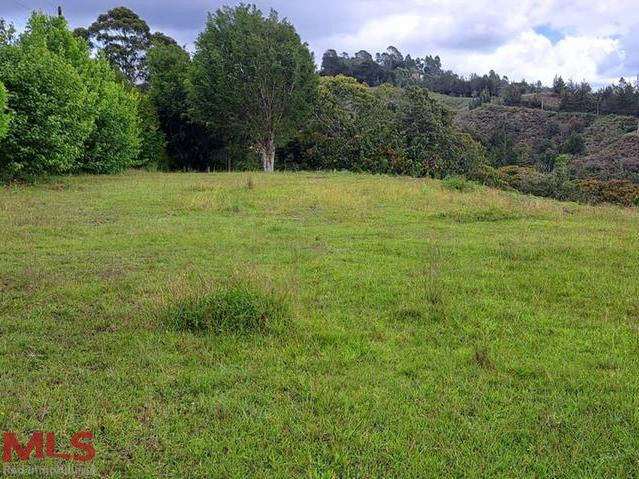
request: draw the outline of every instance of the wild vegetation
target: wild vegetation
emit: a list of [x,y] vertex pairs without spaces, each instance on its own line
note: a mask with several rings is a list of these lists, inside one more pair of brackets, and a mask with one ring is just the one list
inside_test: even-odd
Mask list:
[[137,113],[139,98],[138,93],[117,82],[115,73],[103,57],[91,58],[85,43],[70,32],[64,19],[36,13],[31,18],[26,30],[19,38],[0,47],[0,79],[9,92],[7,106],[11,113],[7,136],[0,143],[0,175],[9,178],[78,172],[91,172],[102,173],[120,171],[135,165],[140,149],[140,122]]
[[[71,32],[64,18],[34,13],[22,34],[0,19],[0,310],[1,430],[16,432],[23,443],[31,431],[54,431],[61,444],[78,431],[92,431],[96,473],[103,478],[178,477],[639,477],[639,341],[639,211],[639,177],[637,120],[631,107],[622,115],[602,114],[627,108],[636,94],[625,85],[591,107],[592,91],[558,78],[551,89],[513,83],[494,73],[466,79],[442,70],[439,57],[410,58],[391,48],[385,54],[325,55],[321,76],[309,50],[288,20],[241,4],[210,13],[193,55],[124,6],[102,13],[91,25]],[[450,97],[459,88],[471,93],[466,97]],[[46,458],[37,465],[61,465]]]
[[426,89],[414,87],[403,89],[385,85],[374,90],[350,77],[338,76],[334,77],[323,77],[319,88],[318,99],[310,119],[294,140],[281,153],[288,169],[329,169],[400,174],[422,177],[426,176],[442,178],[450,174],[463,174],[474,170],[483,160],[483,153],[479,145],[454,125],[452,113],[440,103],[431,97]]
[[500,186],[500,182],[526,193],[580,201],[610,201],[627,205],[639,204],[639,136],[637,132],[638,118],[626,116],[576,113],[550,112],[525,108],[487,105],[480,108],[457,113],[456,121],[463,130],[469,133],[486,147],[488,164],[497,170],[493,175],[494,186]]
[[389,46],[385,52],[372,55],[363,49],[351,57],[346,51],[340,55],[333,49],[327,50],[323,55],[320,73],[325,76],[345,75],[354,77],[359,81],[373,87],[388,83],[398,86],[417,85],[442,94],[469,99],[469,106],[473,108],[489,103],[555,110],[639,116],[639,83],[634,84],[622,78],[615,84],[604,87],[595,92],[587,82],[564,81],[561,76],[556,76],[552,86],[544,86],[541,82],[529,83],[524,80],[514,81],[493,71],[483,75],[475,74],[465,77],[443,68],[441,59],[437,54],[414,58],[409,54],[405,56],[394,46]]

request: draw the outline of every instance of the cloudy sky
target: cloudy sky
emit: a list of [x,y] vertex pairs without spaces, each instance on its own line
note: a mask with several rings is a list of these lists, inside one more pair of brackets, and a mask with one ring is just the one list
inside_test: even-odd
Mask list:
[[[439,54],[445,67],[462,74],[485,73],[492,69],[513,79],[540,80],[549,85],[556,73],[575,80],[587,80],[596,85],[612,82],[623,76],[634,80],[639,72],[639,10],[636,0],[448,0],[444,1],[424,0],[275,0],[265,1],[257,0],[256,5],[265,10],[274,8],[294,23],[302,37],[310,46],[318,59],[327,48],[353,53],[363,48],[373,53],[392,45],[414,56]],[[18,28],[22,27],[30,9],[42,9],[52,14],[60,2],[72,26],[88,26],[99,13],[124,3],[145,18],[152,28],[168,34],[189,47],[204,24],[206,12],[233,1],[197,0],[122,0],[0,0],[0,16],[13,21]]]

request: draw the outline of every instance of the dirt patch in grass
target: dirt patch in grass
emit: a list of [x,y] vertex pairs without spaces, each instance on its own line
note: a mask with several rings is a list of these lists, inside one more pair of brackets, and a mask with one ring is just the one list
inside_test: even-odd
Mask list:
[[495,366],[493,362],[490,357],[488,349],[486,346],[480,346],[476,345],[474,352],[474,360],[477,365],[481,368],[487,370],[494,370]]

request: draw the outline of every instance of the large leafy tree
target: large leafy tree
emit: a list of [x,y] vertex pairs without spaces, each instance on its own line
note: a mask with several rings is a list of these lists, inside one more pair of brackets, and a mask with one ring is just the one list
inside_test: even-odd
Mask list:
[[207,124],[221,129],[228,138],[245,141],[256,147],[260,154],[264,171],[273,171],[276,143],[286,140],[302,122],[312,106],[317,84],[317,78],[313,58],[307,46],[302,43],[293,26],[285,20],[280,20],[274,10],[266,17],[254,6],[241,5],[235,8],[224,7],[208,17],[206,28],[197,40],[191,78],[193,107],[198,118]]
[[393,147],[393,138],[389,133],[392,128],[390,111],[384,109],[382,102],[375,96],[371,88],[350,77],[340,75],[335,77],[322,77],[318,90],[318,98],[311,117],[300,135],[304,160],[302,167],[313,169],[345,169],[355,171],[368,171],[382,173],[388,172],[388,165]]
[[97,20],[85,31],[79,29],[75,31],[78,36],[85,36],[95,47],[103,49],[111,64],[117,67],[132,84],[144,83],[147,79],[146,60],[146,53],[151,44],[152,36],[148,24],[133,11],[125,7],[118,7],[98,16]]
[[339,76],[321,78],[317,103],[311,117],[287,151],[292,163],[304,168],[321,169],[339,169],[436,177],[441,178],[451,174],[472,174],[485,161],[483,149],[467,135],[462,133],[454,123],[452,112],[432,97],[426,89],[413,86],[401,89],[386,84],[373,89],[349,77]]

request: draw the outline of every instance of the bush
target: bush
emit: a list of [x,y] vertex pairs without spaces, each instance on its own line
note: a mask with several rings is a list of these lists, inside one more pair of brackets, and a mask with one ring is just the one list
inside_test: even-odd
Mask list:
[[588,201],[595,203],[614,203],[627,206],[639,204],[639,186],[626,180],[580,180],[578,183],[579,187]]
[[394,143],[400,145],[406,162],[410,167],[409,174],[416,176],[428,176],[438,178],[444,178],[449,175],[461,175],[469,172],[485,161],[482,147],[468,135],[461,132],[453,122],[453,116],[449,109],[429,95],[428,90],[418,87],[410,87],[403,89],[379,87],[375,93],[384,99],[386,108],[392,115],[391,125],[397,125],[397,130],[393,131]]
[[165,135],[160,126],[160,122],[157,111],[149,95],[143,94],[139,96],[138,109],[138,114],[140,125],[141,147],[135,166],[139,167],[162,166],[168,164],[168,160],[166,148],[167,141]]
[[511,188],[503,175],[499,173],[499,171],[491,166],[484,164],[480,164],[468,173],[468,178],[481,184],[495,188],[507,189]]
[[321,77],[317,104],[312,119],[294,142],[281,152],[294,169],[333,169],[443,178],[449,175],[463,175],[474,169],[485,161],[484,149],[468,135],[462,133],[454,123],[451,111],[429,94],[427,89],[416,87],[398,88],[383,84],[374,90],[350,77]]
[[579,133],[573,132],[565,140],[560,147],[560,153],[575,155],[584,155],[586,152],[586,144],[583,136]]
[[41,174],[56,174],[84,171],[103,173],[119,171],[134,165],[140,148],[140,129],[137,114],[137,94],[128,90],[119,82],[107,61],[101,57],[96,59],[90,57],[88,43],[70,33],[65,18],[48,16],[35,12],[30,18],[26,31],[15,44],[0,47],[0,77],[10,92],[9,107],[15,112],[11,130],[0,150],[0,170],[5,177],[29,177]]
[[116,81],[115,74],[106,60],[101,57],[92,64],[89,76],[92,80],[94,90],[97,94],[96,118],[90,135],[85,144],[85,151],[81,167],[83,171],[94,173],[111,173],[118,172],[135,165],[141,147],[140,130],[140,120],[138,116],[138,97],[136,93],[128,90],[121,84]]
[[201,295],[180,300],[165,313],[166,320],[178,330],[195,332],[236,333],[265,332],[277,325],[282,323],[288,318],[289,313],[286,301],[272,293],[265,293],[248,286],[237,286],[230,288],[211,292]]
[[532,174],[538,173],[537,169],[530,167],[510,165],[496,169],[501,178],[511,187],[520,191],[525,178]]
[[93,126],[90,97],[82,79],[75,69],[58,56],[41,47],[23,48],[8,46],[0,50],[0,79],[10,92],[9,106],[14,113],[8,135],[0,145],[0,172],[7,177],[25,177],[47,173],[67,173],[76,169],[84,151],[84,144]]
[[518,189],[523,193],[543,197],[554,197],[557,189],[557,183],[554,175],[534,171],[521,177],[520,185]]

